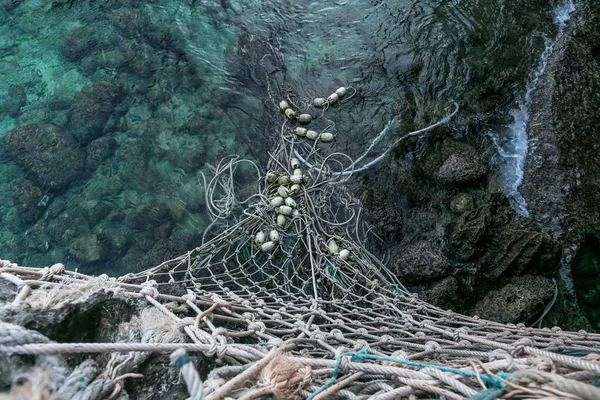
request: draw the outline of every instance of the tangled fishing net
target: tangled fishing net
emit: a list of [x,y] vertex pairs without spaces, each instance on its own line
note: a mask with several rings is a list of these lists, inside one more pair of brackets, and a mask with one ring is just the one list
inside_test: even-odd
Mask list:
[[[48,356],[67,354],[92,354],[75,366],[59,373],[54,369],[34,369],[25,377],[16,377],[11,392],[2,398],[65,398],[90,399],[119,398],[125,380],[142,379],[135,370],[154,352],[170,353],[193,399],[252,399],[269,396],[280,400],[434,398],[457,399],[538,398],[599,399],[600,335],[583,332],[564,332],[558,328],[534,329],[522,324],[501,324],[459,314],[427,304],[408,291],[389,269],[363,246],[372,232],[361,216],[361,205],[346,185],[353,175],[378,163],[385,155],[398,141],[427,132],[448,121],[457,112],[457,106],[435,125],[390,140],[390,122],[361,155],[354,157],[331,151],[330,143],[336,139],[328,126],[318,131],[303,127],[299,121],[311,122],[306,110],[318,111],[313,105],[288,99],[279,105],[286,116],[264,171],[251,161],[234,157],[221,159],[210,178],[202,176],[211,224],[206,230],[200,247],[148,270],[115,278],[93,277],[67,270],[60,264],[44,269],[21,267],[6,261],[0,262],[0,275],[20,288],[12,306],[27,303],[38,311],[85,305],[101,292],[120,298],[142,300],[147,306],[137,316],[119,326],[119,337],[112,343],[57,343],[34,331],[3,321],[0,337],[0,354]],[[189,356],[201,352],[211,363],[211,373],[200,377]],[[323,111],[351,98],[352,90],[313,103]]]

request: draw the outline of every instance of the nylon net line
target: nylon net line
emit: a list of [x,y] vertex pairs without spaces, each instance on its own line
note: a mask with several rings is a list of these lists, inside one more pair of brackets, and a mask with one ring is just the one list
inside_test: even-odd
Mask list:
[[[121,328],[124,337],[112,343],[58,343],[38,340],[15,325],[2,323],[0,353],[42,355],[69,353],[111,353],[111,358],[91,380],[75,396],[67,382],[53,390],[67,398],[116,398],[126,379],[132,378],[143,359],[153,352],[171,352],[193,399],[254,398],[269,396],[278,399],[353,399],[440,398],[451,399],[540,398],[600,399],[597,379],[600,372],[600,335],[586,332],[566,332],[557,327],[538,329],[519,324],[502,324],[459,314],[430,305],[408,291],[389,269],[363,245],[372,232],[361,216],[361,205],[346,185],[353,175],[376,164],[397,141],[424,133],[448,121],[459,107],[450,107],[445,117],[431,126],[405,135],[395,141],[387,138],[390,122],[361,155],[353,157],[332,150],[330,126],[314,132],[300,123],[312,105],[289,97],[280,106],[285,116],[264,172],[253,161],[232,157],[221,160],[212,170],[212,177],[200,177],[205,188],[206,206],[212,221],[199,247],[148,270],[115,278],[94,277],[71,271],[58,264],[48,268],[28,268],[1,260],[0,275],[20,288],[12,305],[27,302],[35,309],[46,310],[90,301],[94,293],[110,291],[114,297],[146,302],[147,306],[137,321]],[[202,353],[213,372],[200,378],[186,354]],[[346,88],[318,105],[322,112],[352,98],[353,90]],[[386,148],[373,153],[387,139]]]

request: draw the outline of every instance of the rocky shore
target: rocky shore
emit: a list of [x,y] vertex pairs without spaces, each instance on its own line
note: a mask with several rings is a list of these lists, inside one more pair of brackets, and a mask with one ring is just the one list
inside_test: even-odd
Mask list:
[[[450,128],[397,148],[395,155],[376,173],[366,178],[363,185],[365,203],[369,209],[379,233],[390,246],[389,258],[403,282],[425,299],[433,304],[505,323],[535,323],[544,314],[543,327],[559,325],[565,329],[599,329],[600,281],[600,165],[597,160],[600,149],[597,128],[600,124],[600,7],[588,1],[579,1],[573,17],[554,49],[534,94],[528,131],[530,145],[521,192],[529,205],[530,217],[521,216],[512,209],[506,196],[499,191],[487,166],[494,150],[491,141],[483,135],[465,134],[455,138]],[[553,306],[546,316],[544,310],[549,305]]]

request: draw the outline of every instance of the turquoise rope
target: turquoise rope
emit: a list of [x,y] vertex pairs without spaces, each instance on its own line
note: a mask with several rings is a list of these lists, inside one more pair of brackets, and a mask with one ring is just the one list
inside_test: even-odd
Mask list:
[[[456,369],[432,364],[420,363],[396,359],[391,357],[368,354],[367,349],[363,348],[361,351],[348,353],[347,355],[352,356],[351,361],[360,362],[364,361],[365,359],[369,359],[382,361],[386,361],[422,368],[434,368],[445,372],[449,372],[466,377],[477,377],[475,373],[463,371]],[[481,380],[498,388],[503,388],[504,384],[498,379],[482,374],[480,374]],[[502,378],[505,379],[513,375],[501,372],[500,372],[497,375]]]
[[[369,354],[367,349],[365,348],[357,352],[347,352],[338,357],[334,366],[331,378],[316,391],[306,399],[311,400],[320,393],[335,383],[338,374],[338,370],[343,357],[351,357],[351,362],[362,362],[369,359],[372,360],[386,361],[423,368],[434,368],[445,372],[449,372],[466,377],[478,377],[475,373],[468,372],[448,367],[431,364],[414,362],[397,359],[391,357]],[[504,385],[500,380],[483,374],[479,374],[481,380],[496,387],[496,391],[490,389],[486,394],[492,396],[498,393],[497,389],[503,389]],[[504,379],[509,378],[512,374],[500,372],[496,375]],[[475,397],[474,400],[482,400],[493,399],[497,397]]]
[[341,363],[342,359],[345,355],[344,354],[338,358],[335,363],[331,378],[316,391],[307,398],[307,400],[313,400],[315,396],[316,396],[325,390],[329,387],[334,384],[337,378],[338,370]]
[[500,397],[505,393],[504,389],[495,388],[491,388],[480,392],[470,397],[469,400],[494,400]]

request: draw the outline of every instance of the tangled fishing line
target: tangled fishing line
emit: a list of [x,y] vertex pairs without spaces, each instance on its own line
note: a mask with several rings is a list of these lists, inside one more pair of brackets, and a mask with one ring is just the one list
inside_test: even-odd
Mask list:
[[[60,264],[43,269],[21,267],[4,260],[0,265],[0,275],[20,288],[12,306],[24,303],[43,309],[92,301],[94,293],[107,290],[122,298],[146,301],[148,308],[121,329],[116,343],[55,343],[13,324],[6,324],[6,333],[0,336],[0,353],[45,356],[74,353],[112,353],[107,364],[92,367],[87,360],[58,378],[46,372],[31,372],[28,391],[49,399],[53,395],[84,399],[117,398],[125,380],[138,378],[136,368],[154,352],[171,352],[193,399],[251,399],[268,396],[283,400],[339,398],[350,399],[442,398],[449,399],[542,398],[600,399],[600,391],[594,383],[600,371],[597,352],[600,335],[495,323],[441,309],[424,302],[408,291],[391,271],[362,244],[372,232],[363,220],[361,203],[345,185],[353,176],[378,164],[399,141],[427,132],[449,121],[458,111],[457,104],[437,123],[395,139],[389,138],[395,121],[388,123],[362,154],[354,158],[344,153],[327,151],[336,137],[330,126],[313,131],[315,116],[351,97],[355,90],[341,88],[327,97],[297,103],[290,97],[277,104],[285,116],[264,172],[255,162],[234,157],[224,158],[212,169],[212,177],[199,176],[205,188],[207,211],[211,219],[200,246],[179,257],[142,272],[114,278],[93,277],[65,270]],[[197,352],[216,362],[208,376],[200,377],[188,355]],[[372,155],[383,139],[388,138],[388,147]],[[240,182],[251,182],[240,192]],[[183,295],[172,288],[186,289]],[[183,307],[166,307],[173,302]]]

